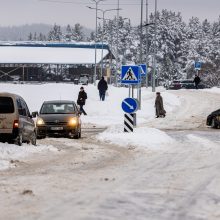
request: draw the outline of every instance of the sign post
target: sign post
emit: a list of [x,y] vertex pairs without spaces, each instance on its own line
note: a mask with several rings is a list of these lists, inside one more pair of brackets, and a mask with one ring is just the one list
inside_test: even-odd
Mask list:
[[135,127],[136,125],[136,113],[135,113],[138,109],[138,103],[136,99],[132,98],[127,98],[123,100],[121,105],[124,112],[125,112],[124,117],[124,132],[133,132],[134,125]]
[[196,73],[199,77],[199,70],[201,70],[202,64],[201,62],[197,61],[196,61],[194,65],[196,72]]

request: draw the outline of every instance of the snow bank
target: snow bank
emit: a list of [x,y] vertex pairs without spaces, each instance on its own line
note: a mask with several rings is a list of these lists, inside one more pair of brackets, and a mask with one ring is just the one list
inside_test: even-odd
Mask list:
[[218,87],[214,87],[210,89],[203,89],[202,91],[206,92],[215,93],[220,93],[220,88]]
[[125,133],[123,130],[123,126],[113,126],[109,128],[104,132],[96,136],[98,140],[110,143],[119,145],[125,147],[139,147],[147,149],[154,150],[162,149],[165,144],[173,144],[174,140],[169,136],[166,133],[154,128],[140,127],[135,129],[133,133]]
[[21,160],[19,159],[26,158],[31,155],[36,153],[40,153],[45,152],[43,153],[50,152],[58,152],[58,149],[52,146],[48,145],[33,146],[33,145],[24,144],[21,146],[13,145],[15,144],[0,143],[0,170],[5,169],[12,167],[16,166],[15,165],[12,161]]

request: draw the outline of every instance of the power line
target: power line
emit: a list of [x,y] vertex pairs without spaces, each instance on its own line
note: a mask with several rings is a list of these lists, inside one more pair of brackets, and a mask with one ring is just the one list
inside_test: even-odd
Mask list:
[[[68,4],[83,5],[94,4],[92,3],[85,3],[79,2],[67,1],[51,0],[39,0],[37,1],[46,2],[55,3]],[[120,3],[120,5],[126,5],[124,6],[128,5],[126,6],[131,5],[140,5],[140,3]],[[115,3],[101,3],[103,4],[99,4],[102,5],[118,5]]]

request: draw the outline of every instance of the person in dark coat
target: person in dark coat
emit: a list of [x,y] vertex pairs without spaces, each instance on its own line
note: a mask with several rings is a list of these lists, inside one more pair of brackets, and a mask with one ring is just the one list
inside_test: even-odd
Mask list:
[[201,80],[199,76],[197,75],[196,74],[193,82],[195,83],[196,90],[197,88],[198,90],[198,86]]
[[156,113],[156,118],[161,117],[165,117],[166,111],[164,110],[163,103],[163,99],[161,95],[160,96],[160,92],[157,92],[156,95],[155,103]]
[[98,88],[99,92],[100,100],[104,101],[105,99],[105,95],[108,88],[107,82],[105,81],[104,77],[102,77],[98,84]]
[[85,102],[87,98],[87,93],[85,92],[83,87],[81,87],[78,95],[77,103],[80,107],[80,112],[84,114],[84,115],[88,115],[87,114],[83,108],[83,107],[85,104]]

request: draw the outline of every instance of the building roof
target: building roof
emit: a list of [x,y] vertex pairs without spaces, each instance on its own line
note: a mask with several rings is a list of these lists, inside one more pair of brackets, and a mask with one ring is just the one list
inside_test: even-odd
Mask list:
[[[95,43],[61,43],[39,42],[0,42],[0,64],[95,64]],[[96,62],[100,64],[102,57],[102,47],[103,49],[103,59],[108,56],[111,52],[107,44],[102,44],[98,43],[96,44],[97,58]]]

